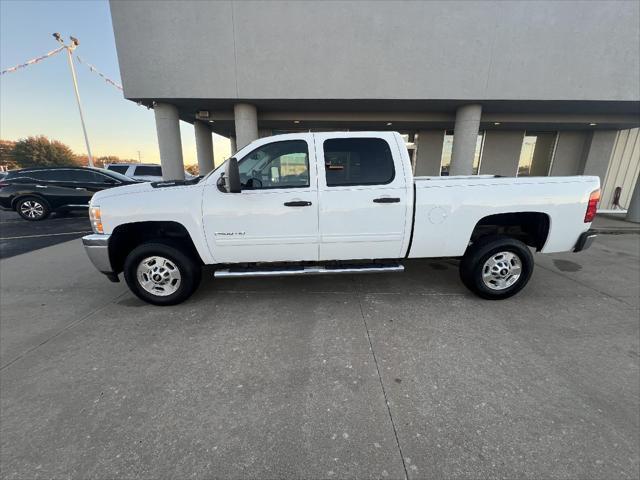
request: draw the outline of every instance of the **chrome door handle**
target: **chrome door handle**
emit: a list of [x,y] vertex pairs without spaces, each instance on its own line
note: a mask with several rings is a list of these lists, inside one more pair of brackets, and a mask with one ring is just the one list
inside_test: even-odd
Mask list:
[[43,185],[36,185],[37,188],[47,188],[47,186]]
[[86,190],[86,188],[79,187],[75,187],[76,190]]
[[285,201],[284,206],[291,207],[300,207],[311,206],[313,202],[305,201],[289,201],[291,202],[286,202]]
[[400,198],[396,197],[380,197],[373,200],[374,203],[398,203],[400,202]]

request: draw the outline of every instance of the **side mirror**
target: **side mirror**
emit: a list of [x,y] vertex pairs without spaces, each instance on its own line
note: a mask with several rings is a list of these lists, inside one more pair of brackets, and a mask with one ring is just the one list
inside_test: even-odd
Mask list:
[[242,188],[241,187],[240,175],[239,170],[238,163],[237,159],[232,157],[227,162],[225,174],[225,185],[227,193],[240,193]]

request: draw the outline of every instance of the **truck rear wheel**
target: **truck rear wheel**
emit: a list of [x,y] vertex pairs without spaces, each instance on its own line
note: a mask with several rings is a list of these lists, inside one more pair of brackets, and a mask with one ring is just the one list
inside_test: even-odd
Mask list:
[[482,298],[495,300],[508,298],[519,292],[528,282],[533,271],[534,262],[532,253],[524,243],[516,239],[504,236],[494,236],[481,239],[469,247],[460,264],[460,277],[465,286]]
[[155,241],[155,242],[144,243],[133,249],[126,258],[124,264],[124,276],[127,284],[132,292],[141,299],[149,303],[160,306],[173,305],[183,302],[193,294],[199,285],[201,277],[201,269],[199,264],[190,256],[184,253],[178,247],[168,244]]

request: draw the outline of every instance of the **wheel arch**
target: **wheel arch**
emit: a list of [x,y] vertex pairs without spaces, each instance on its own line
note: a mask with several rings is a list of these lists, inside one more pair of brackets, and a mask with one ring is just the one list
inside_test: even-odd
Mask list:
[[109,241],[109,256],[113,270],[118,273],[123,270],[125,258],[138,245],[151,241],[158,241],[175,245],[195,259],[202,266],[204,263],[186,227],[181,223],[174,221],[144,221],[121,224],[114,228]]
[[513,237],[534,248],[538,251],[542,250],[548,238],[551,226],[551,221],[550,217],[547,213],[531,211],[523,211],[521,212],[508,212],[489,215],[482,218],[477,222],[471,234],[470,243],[476,242],[483,237],[497,235],[503,235]]

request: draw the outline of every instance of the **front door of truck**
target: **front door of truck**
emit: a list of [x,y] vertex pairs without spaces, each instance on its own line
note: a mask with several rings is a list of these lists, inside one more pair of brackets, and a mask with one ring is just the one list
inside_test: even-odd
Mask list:
[[297,134],[279,137],[277,141],[265,139],[237,153],[242,186],[242,193],[225,193],[216,185],[223,169],[214,172],[208,180],[203,193],[203,226],[208,244],[216,263],[272,262],[295,261],[318,261],[318,210],[317,187],[312,134]]
[[407,225],[410,225],[409,191],[396,139],[393,133],[339,133],[315,133],[315,142],[318,167],[318,180],[320,245],[319,260],[382,259],[400,258],[406,245]]

